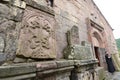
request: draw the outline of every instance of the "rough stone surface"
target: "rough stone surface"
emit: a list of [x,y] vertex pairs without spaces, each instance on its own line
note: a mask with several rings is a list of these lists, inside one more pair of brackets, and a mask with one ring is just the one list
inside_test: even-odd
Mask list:
[[1,18],[5,18],[10,19],[16,21],[21,21],[23,16],[23,9],[22,9],[15,7],[3,4],[0,3],[0,8],[1,6],[0,12],[0,16]]
[[18,46],[17,55],[21,55],[25,57],[37,58],[41,59],[48,58],[56,58],[55,45],[55,34],[54,32],[55,22],[52,16],[38,10],[28,7],[27,7],[25,11],[24,17],[22,23],[23,25],[20,32],[19,42]]
[[20,0],[15,0],[10,4],[14,4],[12,5],[25,9],[26,7],[26,3],[24,1]]
[[79,39],[79,31],[78,33],[79,29],[79,28],[75,26],[73,26],[69,32],[68,30],[67,37],[68,41],[67,39],[68,43],[68,44],[64,51],[64,55],[66,59],[74,59],[75,61],[75,59],[79,60],[77,59],[82,60],[87,60],[94,59],[93,54],[94,54],[92,50],[92,46],[86,42],[84,41],[83,40],[82,45],[80,44]]
[[54,62],[43,62],[39,63],[36,65],[37,71],[44,71],[49,69],[53,69],[57,68],[57,64]]
[[26,4],[36,8],[40,10],[44,11],[50,14],[54,15],[54,13],[53,9],[47,6],[47,4],[46,0],[26,0]]
[[[34,80],[97,80],[99,75],[99,79],[102,80],[104,79],[103,69],[100,69],[96,70],[97,64],[97,60],[96,62],[93,58],[93,53],[91,49],[91,44],[85,43],[87,42],[91,42],[93,46],[92,46],[94,49],[94,46],[99,47],[104,49],[107,48],[107,50],[111,53],[117,53],[117,51],[114,38],[113,36],[112,29],[103,16],[94,3],[93,0],[54,0],[54,7],[50,7],[48,2],[50,2],[47,0],[1,0],[0,7],[0,65],[1,65],[5,62],[9,62],[13,61],[17,64],[9,64],[6,66],[0,66],[0,79],[2,78],[3,80],[7,79],[8,80],[19,80],[23,79],[25,80],[29,79]],[[74,60],[64,60],[63,58],[63,50],[68,44],[67,50],[65,53],[65,58],[68,59],[76,59]],[[68,40],[65,34],[68,30],[69,31]],[[33,64],[30,63],[31,62],[36,61],[34,60],[38,60],[40,61]],[[19,62],[26,62],[28,61],[29,63],[26,63],[18,64]],[[102,60],[104,55],[100,56]],[[68,76],[73,75],[73,78],[72,78]],[[102,54],[102,50],[101,48],[100,54]],[[58,61],[57,60],[61,60],[62,57],[63,61]],[[94,39],[89,40],[90,37]],[[58,59],[53,61],[54,58]],[[57,25],[55,25],[55,24],[57,20]],[[52,62],[47,60],[51,60],[52,58]],[[87,19],[89,19],[88,23]],[[103,63],[102,61],[101,59],[101,63]]]
[[[57,49],[58,54],[58,58],[62,58],[64,54],[62,56],[63,50],[67,45],[66,38],[66,37],[65,33],[73,27],[73,25],[74,25],[78,26],[79,30],[79,34],[80,40],[79,38],[80,42],[79,40],[80,44],[82,41],[87,41],[87,42],[89,41],[88,36],[88,34],[89,30],[87,29],[90,25],[87,24],[89,23],[85,20],[88,18],[92,20],[92,21],[96,23],[103,28],[104,28],[104,31],[100,34],[104,34],[102,36],[103,42],[107,49],[108,50],[109,48],[109,52],[112,53],[117,53],[117,51],[116,46],[112,47],[112,45],[115,45],[115,41],[113,36],[112,29],[110,26],[101,14],[97,7],[96,6],[95,4],[94,6],[93,0],[74,0],[69,1],[67,0],[63,1],[55,0],[54,4],[57,5],[54,8],[55,13],[55,17],[58,24],[58,26],[56,30],[57,43],[58,51]],[[109,33],[111,34],[108,34]]]
[[15,7],[11,7],[10,10],[10,19],[12,19],[12,20],[21,22],[23,17],[23,13],[24,13],[23,9],[22,9]]
[[70,31],[67,32],[68,42],[69,45],[76,44],[80,44],[80,43],[79,40],[80,42],[79,38],[80,40],[79,35],[79,28],[77,26],[73,26]]
[[31,73],[36,72],[36,66],[35,65],[31,63],[32,64],[20,64],[9,66],[0,66],[0,70],[1,74],[0,73],[0,78],[5,78],[9,76],[14,76],[14,77],[18,75],[24,74],[28,74]]
[[0,52],[3,52],[4,50],[4,48],[5,46],[3,37],[0,36]]
[[5,17],[9,18],[10,16],[10,8],[6,5],[0,3],[0,17],[2,17],[7,18]]
[[2,53],[0,53],[0,67],[6,60],[6,54]]
[[7,59],[8,60],[13,60],[15,57],[16,51],[16,47],[17,43],[16,43],[18,35],[17,36],[16,23],[13,21],[9,20],[2,18],[0,20],[0,36],[3,38],[4,42],[3,44],[6,46],[3,46],[3,48],[2,52],[8,55],[6,55]]
[[99,80],[104,80],[105,78],[105,71],[103,67],[99,67],[95,69],[96,72],[98,76]]

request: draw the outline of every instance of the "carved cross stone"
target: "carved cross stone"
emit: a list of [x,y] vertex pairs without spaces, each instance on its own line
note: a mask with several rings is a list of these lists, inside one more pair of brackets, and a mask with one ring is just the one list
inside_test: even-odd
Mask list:
[[53,18],[54,17],[49,17],[52,16],[48,14],[29,7],[27,7],[25,11],[24,17],[23,20],[23,27],[21,29],[19,40],[19,44],[17,52],[17,55],[21,55],[25,57],[37,58],[39,59],[52,58],[56,58],[55,48],[55,44],[54,27],[55,22]]
[[83,40],[82,45],[80,44],[79,35],[79,28],[77,26],[73,26],[70,31],[67,32],[68,46],[65,48],[64,53],[64,57],[67,59],[71,59],[84,60],[88,60],[93,59],[93,55],[92,51],[91,44],[88,43],[84,41]]
[[69,32],[68,30],[67,36],[68,34],[67,38],[68,36],[68,44],[72,45],[75,44],[80,44],[79,35],[79,28],[77,26],[73,26]]

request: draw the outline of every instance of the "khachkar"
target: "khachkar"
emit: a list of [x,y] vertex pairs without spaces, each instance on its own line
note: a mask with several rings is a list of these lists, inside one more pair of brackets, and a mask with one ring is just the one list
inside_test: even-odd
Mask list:
[[21,55],[25,57],[36,58],[41,59],[45,59],[56,58],[55,45],[55,32],[54,34],[55,21],[53,15],[51,15],[47,13],[43,12],[39,10],[34,9],[30,7],[27,7],[25,11],[24,16],[22,22],[22,27],[20,31],[19,41],[18,46],[17,55]]
[[79,32],[79,28],[77,26],[73,26],[74,27],[70,28],[72,29],[67,32],[67,38],[68,44],[64,51],[64,55],[66,59],[83,60],[94,60],[94,58],[91,44],[85,41],[82,41],[80,44]]

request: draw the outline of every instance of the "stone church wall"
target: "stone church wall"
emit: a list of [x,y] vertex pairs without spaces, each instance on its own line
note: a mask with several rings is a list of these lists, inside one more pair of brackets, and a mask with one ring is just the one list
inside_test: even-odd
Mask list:
[[[108,50],[112,50],[108,52],[115,52],[116,45],[115,44],[114,38],[112,33],[112,29],[98,9],[92,0],[1,0],[0,3],[0,80],[56,80],[101,80],[105,79],[103,66],[99,67],[98,66],[98,61],[95,57],[95,55],[93,47],[95,45],[99,45],[100,48],[105,48]],[[99,32],[97,33],[101,35],[97,38],[103,38],[99,40],[104,44],[100,45],[98,41],[94,41],[94,39],[92,44],[92,35],[91,35],[93,31]],[[114,43],[114,49],[110,49],[112,48]],[[107,32],[111,32],[108,35]]]

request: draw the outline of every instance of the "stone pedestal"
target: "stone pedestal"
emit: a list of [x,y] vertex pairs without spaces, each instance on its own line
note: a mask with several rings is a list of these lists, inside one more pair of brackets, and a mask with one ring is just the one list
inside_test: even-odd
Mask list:
[[97,65],[98,61],[93,61],[87,60],[89,61],[84,61],[76,60],[75,63],[75,67],[73,71],[72,72],[73,75],[71,75],[71,80],[99,80],[99,78],[95,70],[97,67]]
[[70,28],[72,29],[67,32],[67,38],[68,44],[64,51],[64,56],[66,59],[81,60],[94,60],[94,58],[95,60],[94,55],[91,44],[87,42],[83,41],[81,42],[83,43],[80,43],[79,34],[79,28],[77,26],[73,26],[74,27]]

